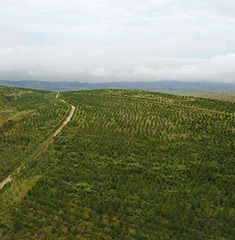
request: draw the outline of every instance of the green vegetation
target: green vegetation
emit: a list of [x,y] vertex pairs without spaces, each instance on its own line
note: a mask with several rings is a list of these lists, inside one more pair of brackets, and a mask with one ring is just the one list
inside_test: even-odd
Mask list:
[[235,91],[218,92],[214,91],[215,92],[186,92],[176,93],[180,95],[180,94],[185,96],[186,95],[190,96],[206,98],[210,99],[221,100],[226,101],[235,102]]
[[[4,198],[5,213],[0,222],[0,239],[147,239],[197,239],[230,240],[234,239],[235,210],[234,205],[235,199],[234,188],[235,156],[234,152],[235,134],[235,103],[230,102],[139,91],[109,90],[90,91],[67,92],[61,93],[62,98],[76,106],[75,115],[69,123],[40,156],[31,158],[25,162],[24,167],[11,183],[5,186],[0,193],[0,201]],[[52,127],[52,123],[64,117],[67,108],[55,98],[53,93],[34,91],[30,101],[26,101],[28,105],[39,102],[34,108],[26,105],[20,111],[39,111],[45,102],[46,111],[30,116],[45,119],[42,125]],[[12,190],[19,189],[11,201],[7,201]],[[32,189],[27,188],[28,182],[32,182]],[[53,116],[50,123],[48,115]],[[41,134],[38,127],[36,133]],[[18,120],[21,116],[14,115]],[[8,144],[10,149],[14,144]],[[62,114],[57,116],[54,112]],[[29,95],[23,95],[25,99]]]
[[0,154],[0,181],[3,179],[19,166],[33,151],[38,144],[44,141],[46,136],[53,130],[55,126],[59,125],[68,110],[66,106],[55,98],[55,93],[53,93],[42,91],[35,91],[16,88],[12,88],[0,87],[0,145],[1,149]]

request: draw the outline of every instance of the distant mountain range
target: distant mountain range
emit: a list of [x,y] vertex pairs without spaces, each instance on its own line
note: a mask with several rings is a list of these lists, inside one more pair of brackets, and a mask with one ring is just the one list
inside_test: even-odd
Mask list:
[[235,83],[222,83],[194,82],[172,81],[145,82],[120,82],[98,83],[92,83],[70,82],[61,82],[27,81],[12,81],[0,80],[0,85],[5,86],[14,87],[18,87],[36,89],[55,91],[85,90],[100,89],[110,88],[111,89],[134,89],[154,91],[167,92],[231,92],[235,91]]

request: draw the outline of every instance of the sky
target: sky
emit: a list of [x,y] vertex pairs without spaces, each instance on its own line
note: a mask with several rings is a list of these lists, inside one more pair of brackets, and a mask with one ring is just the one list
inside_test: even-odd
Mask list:
[[0,80],[29,80],[99,82],[128,81],[148,81],[171,80],[221,82],[235,82],[235,0],[200,0],[194,1],[182,0],[109,0],[0,0]]

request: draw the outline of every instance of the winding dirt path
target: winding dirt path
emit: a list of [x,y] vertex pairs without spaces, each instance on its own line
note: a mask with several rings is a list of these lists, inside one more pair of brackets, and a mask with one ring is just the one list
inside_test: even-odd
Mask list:
[[9,182],[12,180],[11,174],[10,176],[9,176],[3,180],[2,181],[1,183],[0,181],[0,190]]
[[56,98],[57,98],[63,102],[68,105],[70,105],[71,109],[68,115],[64,121],[63,122],[58,129],[56,129],[54,133],[51,135],[54,137],[59,134],[62,129],[66,126],[71,119],[74,114],[76,108],[75,107],[64,100],[59,98],[59,92],[56,96]]
[[[61,131],[70,121],[73,116],[76,109],[76,107],[71,104],[60,98],[59,97],[59,93],[57,93],[56,98],[63,102],[71,107],[71,109],[69,113],[65,119],[59,127],[49,136],[45,142],[51,137],[56,137]],[[19,173],[23,166],[23,164],[17,168],[15,172],[10,175],[0,182],[0,190],[8,183],[12,181],[13,175]],[[39,154],[37,156],[41,154],[39,152]]]

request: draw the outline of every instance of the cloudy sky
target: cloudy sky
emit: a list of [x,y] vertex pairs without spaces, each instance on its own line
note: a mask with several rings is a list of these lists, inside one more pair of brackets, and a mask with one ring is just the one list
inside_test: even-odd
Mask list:
[[0,0],[0,79],[17,80],[39,80],[91,81],[139,81],[174,80],[224,82],[235,82],[235,0],[199,0],[195,1],[183,0],[51,0]]

